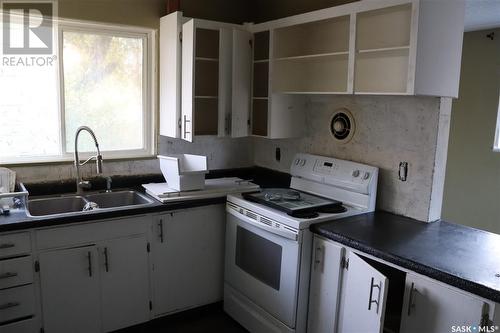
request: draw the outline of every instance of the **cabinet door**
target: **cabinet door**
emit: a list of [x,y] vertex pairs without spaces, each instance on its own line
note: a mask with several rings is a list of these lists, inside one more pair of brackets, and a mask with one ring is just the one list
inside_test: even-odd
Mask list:
[[335,332],[336,328],[341,275],[342,271],[341,266],[341,262],[344,256],[345,252],[344,248],[331,242],[315,237],[313,247],[314,251],[311,272],[308,325],[308,332],[314,333]]
[[349,256],[348,268],[344,282],[342,296],[341,313],[339,323],[339,332],[344,333],[369,333],[382,332],[383,328],[384,317],[388,286],[388,279],[358,256],[350,251]]
[[102,310],[103,330],[107,332],[134,325],[149,320],[149,280],[148,276],[149,268],[149,260],[147,249],[147,240],[145,235],[134,237],[124,238],[108,241],[104,243],[99,247],[100,257],[102,292]]
[[101,312],[99,292],[99,272],[97,262],[98,253],[95,246],[84,247],[60,250],[42,253],[39,255],[40,264],[41,293],[43,313],[43,326],[46,333],[65,333],[69,332],[82,333],[101,332]]
[[251,89],[252,69],[252,34],[246,31],[235,29],[233,30],[232,83],[232,100],[231,131],[232,137],[244,137],[249,135],[249,126]]
[[225,219],[224,205],[216,205],[197,208],[164,215],[158,217],[156,228],[156,235],[153,248],[154,262],[153,278],[154,282],[154,297],[153,308],[156,316],[222,300],[223,281],[224,241]]
[[[408,274],[406,280],[406,286],[404,303],[402,316],[401,333],[419,333],[421,332],[432,333],[451,332],[452,326],[475,326],[480,325],[483,313],[487,313],[491,310],[486,302],[480,299],[460,292],[449,287],[426,278],[411,274]],[[490,314],[489,318],[493,318]]]
[[195,31],[195,21],[192,19],[182,25],[182,87],[181,91],[182,96],[181,101],[181,139],[193,142],[194,125],[193,127],[194,115],[194,76],[195,54],[195,40],[196,36]]

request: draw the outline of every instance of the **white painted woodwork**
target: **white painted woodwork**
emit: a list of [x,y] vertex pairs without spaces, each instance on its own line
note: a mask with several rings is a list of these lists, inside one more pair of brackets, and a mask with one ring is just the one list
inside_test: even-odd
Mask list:
[[147,240],[145,235],[116,239],[105,242],[99,245],[100,261],[101,294],[103,331],[108,332],[135,325],[149,320],[150,316],[149,303],[149,256],[147,250]]
[[[387,299],[388,283],[388,279],[353,252],[348,253],[349,264],[342,287],[342,302],[340,306],[339,326],[338,333],[378,332],[382,333],[385,313],[385,304]],[[373,302],[374,301],[378,302],[378,305]],[[377,284],[379,288],[374,287]]]
[[159,42],[160,50],[160,104],[159,127],[159,135],[176,138],[180,138],[180,130],[179,123],[181,116],[181,44],[180,40],[182,28],[182,12],[175,12],[160,19],[160,28],[161,34]]
[[3,289],[20,285],[32,283],[33,281],[33,262],[31,256],[21,257],[22,258],[9,259],[0,261],[0,281],[0,289]]
[[155,316],[172,313],[222,300],[223,288],[225,217],[225,205],[212,205],[164,214],[157,216],[154,228],[153,253],[153,284],[153,308]]
[[31,333],[35,332],[39,329],[37,320],[33,318],[31,319],[24,320],[17,322],[15,322],[10,324],[4,325],[0,327],[2,333]]
[[232,84],[232,69],[233,45],[233,30],[228,28],[221,28],[219,34],[219,68],[218,91],[218,123],[217,134],[219,137],[230,136],[231,134],[230,120],[232,109],[232,93],[233,89]]
[[0,235],[0,258],[2,258],[19,255],[25,254],[29,254],[31,250],[31,245],[30,234],[27,232],[23,232],[21,233],[16,233],[10,234]]
[[230,114],[231,126],[231,137],[245,137],[249,135],[249,123],[250,115],[252,71],[252,34],[244,30],[237,29],[233,29],[233,39],[232,44],[233,48],[232,65],[232,113]]
[[[84,247],[74,248],[41,253],[39,257],[40,265],[40,278],[43,315],[43,326],[46,333],[65,333],[69,332],[84,333],[101,332],[101,309],[99,268],[98,261],[98,252],[95,246],[88,246]],[[88,271],[91,267],[92,274]],[[89,254],[90,255],[90,267],[89,265]]]
[[452,326],[476,326],[480,325],[483,312],[488,314],[490,319],[493,318],[494,304],[487,302],[480,298],[465,294],[445,285],[419,275],[408,273],[406,280],[406,286],[400,333],[418,333],[422,332],[433,333],[450,332]]
[[313,259],[311,269],[311,273],[309,303],[308,326],[307,332],[313,333],[334,332],[336,331],[340,289],[342,272],[341,261],[345,254],[345,248],[329,241],[324,240],[315,236],[313,244]]
[[79,244],[95,243],[113,238],[118,238],[147,233],[149,224],[151,220],[151,215],[140,215],[136,216],[102,221],[78,224],[78,225],[68,225],[37,230],[35,234],[38,249],[51,249],[61,247],[73,247]]
[[[0,322],[5,322],[30,316],[35,314],[35,293],[33,285],[29,285],[1,290],[0,291]],[[0,325],[0,332],[2,332],[2,328]]]
[[192,19],[182,25],[182,59],[181,63],[182,69],[182,88],[181,93],[182,97],[181,112],[181,139],[191,142],[193,141],[194,125],[194,76],[195,54],[196,31],[195,30],[195,20]]

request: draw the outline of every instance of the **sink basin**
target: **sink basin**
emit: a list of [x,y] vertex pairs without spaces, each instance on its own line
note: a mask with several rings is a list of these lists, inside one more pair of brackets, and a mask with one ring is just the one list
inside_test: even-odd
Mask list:
[[141,194],[135,191],[122,191],[118,192],[114,192],[91,194],[86,196],[87,200],[96,203],[101,209],[106,208],[118,207],[143,205],[152,203],[152,200]]
[[79,196],[68,196],[66,197],[62,197],[46,198],[30,200],[28,202],[28,211],[31,216],[42,216],[63,214],[75,212],[81,212],[83,208],[87,202],[83,197]]
[[[42,198],[28,199],[27,210],[28,215],[32,217],[55,216],[53,217],[62,216],[75,215],[104,210],[108,211],[124,209],[132,207],[142,206],[152,204],[153,200],[138,192],[130,190],[123,191],[99,193],[92,193],[84,195],[75,195],[46,197]],[[84,212],[83,209],[88,202],[93,202],[97,204],[98,208],[91,211]]]

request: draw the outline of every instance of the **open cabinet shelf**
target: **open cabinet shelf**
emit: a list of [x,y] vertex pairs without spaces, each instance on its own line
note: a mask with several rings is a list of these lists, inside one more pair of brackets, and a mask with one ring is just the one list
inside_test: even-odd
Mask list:
[[274,30],[274,44],[273,59],[291,57],[310,56],[343,52],[348,52],[349,48],[349,34],[350,18],[348,15],[339,17],[281,28]]
[[273,83],[273,92],[286,93],[292,92],[315,93],[346,93],[348,88],[348,62],[349,58],[347,54],[337,54],[318,57],[303,57],[299,58],[274,60],[273,65],[274,78]]
[[355,66],[354,89],[356,93],[398,93],[403,94],[407,92],[408,82],[409,60],[409,49],[392,49],[382,51],[361,53],[357,54]]

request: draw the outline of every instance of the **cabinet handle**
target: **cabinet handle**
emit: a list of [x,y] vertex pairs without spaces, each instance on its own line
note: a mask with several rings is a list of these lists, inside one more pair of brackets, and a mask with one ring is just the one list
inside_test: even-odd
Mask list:
[[107,272],[109,272],[109,265],[108,250],[106,246],[104,249],[104,256],[105,262],[104,260],[105,270]]
[[413,306],[414,308],[413,300],[414,284],[413,281],[410,288],[408,304],[407,315],[410,316],[411,314],[411,310]]
[[317,268],[319,264],[321,264],[322,261],[320,255],[322,252],[322,248],[323,247],[319,246],[315,248],[314,263],[314,270],[316,271]]
[[18,276],[18,273],[12,272],[7,272],[3,274],[0,274],[0,279],[5,279],[14,277]]
[[[369,299],[368,308],[369,312],[371,309],[371,306],[374,302],[376,305],[376,312],[378,315],[379,310],[379,306],[381,289],[382,284],[380,281],[380,284],[374,284],[374,279],[372,276],[371,281],[370,292]],[[377,300],[373,300],[372,298],[373,294],[373,290],[374,288],[378,288],[379,293],[378,294],[378,298]]]
[[184,135],[183,133],[184,139],[187,137],[187,134],[191,134],[191,132],[189,132],[188,133],[186,124],[191,122],[191,120],[188,120],[186,115],[184,115]]
[[87,253],[88,267],[88,271],[89,277],[92,277],[92,254],[89,250]]
[[10,302],[0,305],[0,310],[4,310],[15,307],[20,306],[20,303],[18,302]]
[[163,243],[164,241],[164,236],[163,221],[161,218],[158,224],[159,228],[159,234],[160,242]]
[[0,244],[0,249],[6,249],[15,247],[15,244],[13,243],[3,243],[5,244]]

